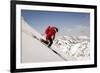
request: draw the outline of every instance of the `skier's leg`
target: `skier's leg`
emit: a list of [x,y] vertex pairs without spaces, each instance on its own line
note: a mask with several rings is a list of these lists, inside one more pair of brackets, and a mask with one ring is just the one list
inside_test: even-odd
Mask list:
[[51,47],[52,43],[53,45],[53,40],[51,39],[49,39],[49,43],[50,42],[48,46],[49,47]]

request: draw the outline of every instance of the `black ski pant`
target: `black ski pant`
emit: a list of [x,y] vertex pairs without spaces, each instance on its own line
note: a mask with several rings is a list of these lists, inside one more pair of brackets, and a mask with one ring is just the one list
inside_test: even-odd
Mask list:
[[52,47],[51,46],[53,43],[52,37],[51,39],[48,39],[49,43],[48,47]]

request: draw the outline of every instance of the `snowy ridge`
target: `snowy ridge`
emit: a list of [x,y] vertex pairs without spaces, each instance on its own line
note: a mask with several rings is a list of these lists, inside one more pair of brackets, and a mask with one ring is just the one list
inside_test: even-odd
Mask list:
[[27,33],[25,34],[32,36],[30,35],[34,35],[38,37],[36,38],[42,39],[40,38],[44,39],[44,37],[34,29],[30,26],[29,25],[24,19],[22,16],[22,32]]
[[51,50],[40,42],[40,41],[32,37],[32,35],[34,35],[38,37],[39,38],[44,38],[40,35],[42,34],[40,34],[34,29],[30,27],[28,23],[23,19],[25,18],[22,18],[22,52],[21,50],[22,54],[21,56],[22,60],[21,58],[23,64],[24,63],[29,63],[34,62],[32,63],[37,62],[50,62],[61,61],[65,61],[53,52],[51,51],[53,50]]
[[68,37],[70,36],[65,36],[61,37],[55,40],[53,46],[51,47],[67,58],[67,60],[88,60],[90,56],[90,42],[88,37],[86,36],[72,37],[73,36]]

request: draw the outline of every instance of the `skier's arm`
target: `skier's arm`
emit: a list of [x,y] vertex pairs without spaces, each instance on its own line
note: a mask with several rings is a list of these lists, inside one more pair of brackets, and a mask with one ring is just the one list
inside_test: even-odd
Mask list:
[[49,34],[48,33],[50,27],[49,25],[45,31],[45,34]]

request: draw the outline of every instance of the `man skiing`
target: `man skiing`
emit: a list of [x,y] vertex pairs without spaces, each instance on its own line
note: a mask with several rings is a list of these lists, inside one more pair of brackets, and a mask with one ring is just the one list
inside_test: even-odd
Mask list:
[[53,43],[54,38],[55,40],[55,35],[57,31],[58,33],[58,29],[59,28],[55,27],[48,26],[46,30],[45,31],[46,37],[46,41],[49,42],[48,47],[52,47],[51,46]]

